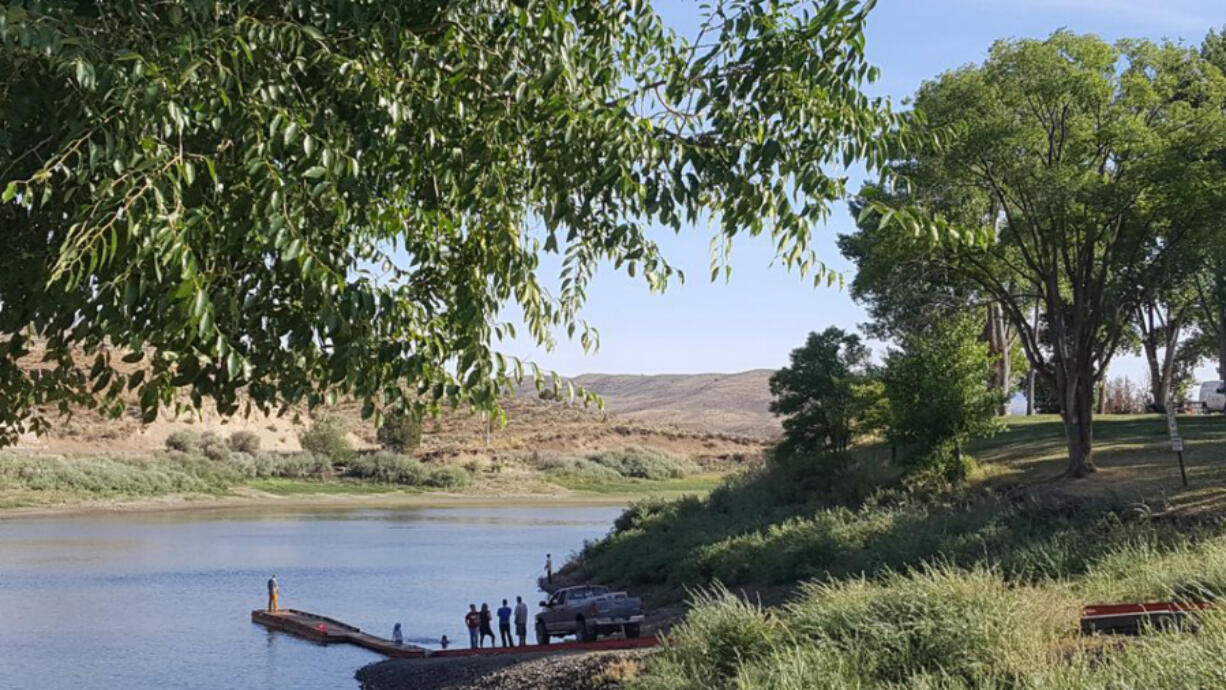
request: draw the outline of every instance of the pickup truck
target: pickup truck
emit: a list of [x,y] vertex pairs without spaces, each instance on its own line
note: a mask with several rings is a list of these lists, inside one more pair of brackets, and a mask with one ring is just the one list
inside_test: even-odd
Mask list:
[[544,610],[536,615],[535,628],[537,644],[547,645],[551,637],[561,637],[572,634],[582,641],[595,641],[599,635],[607,635],[620,631],[628,638],[638,637],[643,616],[642,601],[638,598],[630,597],[624,592],[610,592],[606,586],[587,585],[563,588],[553,593],[548,601],[539,602]]

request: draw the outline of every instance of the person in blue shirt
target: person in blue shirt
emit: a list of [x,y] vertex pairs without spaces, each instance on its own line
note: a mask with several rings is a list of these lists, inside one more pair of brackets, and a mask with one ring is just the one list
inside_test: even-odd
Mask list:
[[497,609],[497,614],[499,622],[499,628],[502,646],[507,647],[514,646],[514,643],[511,632],[511,623],[512,609],[509,607],[507,599],[503,599],[501,608]]

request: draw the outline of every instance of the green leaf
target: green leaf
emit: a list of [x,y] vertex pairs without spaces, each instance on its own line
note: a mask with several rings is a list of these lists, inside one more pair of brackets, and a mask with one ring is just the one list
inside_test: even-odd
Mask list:
[[10,181],[6,186],[0,196],[0,203],[7,203],[13,200],[16,196],[18,188],[16,181]]
[[322,177],[328,172],[324,166],[313,166],[305,172],[304,176],[309,179],[314,179]]

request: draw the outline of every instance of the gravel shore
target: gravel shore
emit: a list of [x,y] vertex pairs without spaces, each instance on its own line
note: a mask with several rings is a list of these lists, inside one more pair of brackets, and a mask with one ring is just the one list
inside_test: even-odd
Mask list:
[[380,662],[363,667],[355,674],[363,690],[615,690],[621,687],[621,681],[636,671],[639,661],[647,651],[618,651],[547,655],[531,654],[427,659],[423,660],[398,659]]

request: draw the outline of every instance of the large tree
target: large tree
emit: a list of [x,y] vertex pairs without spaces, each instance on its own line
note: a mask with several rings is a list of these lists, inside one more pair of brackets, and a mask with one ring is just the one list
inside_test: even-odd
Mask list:
[[[1060,31],[1045,40],[998,41],[985,64],[952,71],[921,87],[914,103],[934,130],[945,133],[940,146],[925,147],[900,164],[908,178],[911,207],[894,212],[889,219],[911,230],[931,230],[953,250],[956,266],[1002,304],[1036,372],[1058,395],[1067,438],[1069,476],[1081,477],[1094,470],[1092,420],[1095,391],[1144,297],[1163,273],[1180,270],[1171,251],[1205,233],[1217,232],[1226,216],[1226,178],[1208,155],[1226,144],[1226,77],[1193,50],[1177,45],[1125,40],[1113,46],[1097,38]],[[1042,335],[1029,312],[1037,299],[1046,317]],[[961,209],[956,215],[945,213],[952,201]],[[978,222],[964,221],[973,212]]]
[[[1210,344],[1208,349],[1216,357],[1219,380],[1226,381],[1226,238],[1226,228],[1219,228],[1215,242],[1212,238],[1204,243],[1202,258],[1194,272],[1194,282],[1199,300],[1198,321],[1202,333]],[[1202,56],[1226,74],[1226,26],[1220,31],[1210,31],[1202,43],[1201,52]],[[1226,167],[1226,147],[1212,152],[1212,159]]]
[[[897,122],[887,103],[861,93],[876,72],[864,61],[863,21],[873,2],[721,0],[705,7],[701,34],[689,41],[665,28],[647,0],[432,0],[404,3],[375,0],[167,0],[163,2],[32,0],[0,4],[0,225],[7,231],[0,261],[0,443],[48,422],[34,410],[47,402],[119,405],[126,389],[137,393],[146,420],[187,390],[190,405],[213,399],[221,411],[323,403],[345,394],[363,401],[365,413],[464,402],[496,411],[498,395],[523,368],[496,353],[497,341],[515,332],[498,314],[514,303],[534,341],[547,345],[558,329],[590,346],[595,338],[578,313],[597,265],[606,261],[660,290],[676,275],[651,238],[650,228],[680,230],[700,219],[713,220],[719,237],[768,234],[788,267],[820,272],[808,235],[845,187],[838,167],[858,157],[877,167]],[[541,251],[564,255],[556,292],[537,273]],[[127,370],[112,359],[112,352],[130,352]]]

